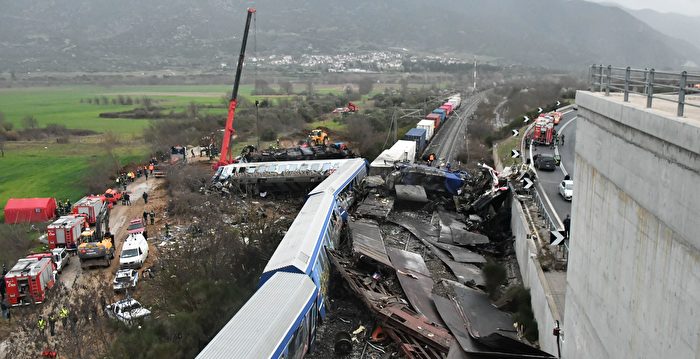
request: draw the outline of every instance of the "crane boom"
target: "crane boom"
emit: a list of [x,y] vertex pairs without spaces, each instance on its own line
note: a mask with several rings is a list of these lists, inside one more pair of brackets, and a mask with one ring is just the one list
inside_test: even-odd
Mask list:
[[231,140],[234,133],[233,125],[237,103],[237,98],[247,42],[251,19],[253,15],[256,11],[255,8],[248,8],[245,26],[239,58],[235,75],[235,78],[229,104],[227,120],[225,126],[221,152],[219,161],[214,165],[215,169],[221,166],[234,163],[231,151]]

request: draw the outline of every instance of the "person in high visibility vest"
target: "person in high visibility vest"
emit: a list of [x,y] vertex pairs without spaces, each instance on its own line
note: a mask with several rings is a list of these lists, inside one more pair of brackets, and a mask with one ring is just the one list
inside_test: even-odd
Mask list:
[[41,335],[44,336],[45,334],[46,325],[46,321],[40,316],[37,323],[37,327]]
[[65,329],[67,326],[67,321],[69,313],[67,309],[64,307],[62,307],[59,311],[59,318],[61,319],[63,328]]

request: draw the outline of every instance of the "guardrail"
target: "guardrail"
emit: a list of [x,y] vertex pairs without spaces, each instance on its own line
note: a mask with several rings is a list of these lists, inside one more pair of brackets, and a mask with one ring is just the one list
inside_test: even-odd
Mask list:
[[700,103],[690,103],[686,101],[686,95],[700,93],[700,74],[690,73],[686,71],[676,72],[657,71],[653,69],[637,69],[598,65],[593,65],[589,70],[589,78],[592,91],[604,92],[608,97],[611,91],[623,92],[624,96],[624,101],[629,103],[629,93],[643,94],[647,97],[646,107],[651,108],[654,99],[678,103],[677,116],[683,117],[686,105],[700,108]]

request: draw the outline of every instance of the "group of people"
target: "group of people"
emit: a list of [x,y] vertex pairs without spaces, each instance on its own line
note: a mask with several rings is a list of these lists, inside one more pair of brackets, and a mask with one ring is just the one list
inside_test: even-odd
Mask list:
[[143,220],[145,224],[149,222],[149,216],[150,218],[150,224],[153,225],[154,225],[155,219],[155,214],[154,210],[150,210],[150,212],[146,210],[144,210],[143,215]]
[[70,214],[72,210],[72,204],[70,200],[68,199],[63,200],[65,201],[57,201],[57,206],[55,212],[55,216],[57,217]]
[[39,316],[37,323],[37,328],[42,336],[46,334],[47,324],[48,326],[50,335],[54,336],[56,332],[56,323],[59,319],[62,323],[62,328],[67,329],[69,312],[64,306],[56,314],[53,310],[48,316],[46,320],[43,316]]
[[127,189],[127,185],[134,182],[138,178],[143,176],[148,179],[149,175],[153,175],[153,172],[157,163],[156,159],[151,159],[150,162],[142,167],[140,165],[134,170],[120,173],[116,180],[117,186],[125,190]]

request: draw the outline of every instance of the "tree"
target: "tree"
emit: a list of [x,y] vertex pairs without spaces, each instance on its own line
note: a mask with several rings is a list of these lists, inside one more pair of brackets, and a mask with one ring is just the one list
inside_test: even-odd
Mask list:
[[22,120],[23,127],[26,129],[36,129],[38,126],[38,120],[32,115],[26,115]]
[[284,81],[279,84],[280,88],[285,94],[290,95],[293,93],[293,86],[292,82],[288,81]]
[[370,93],[372,91],[374,82],[371,78],[366,77],[361,79],[357,82],[359,87],[358,91],[361,95],[365,95]]
[[0,157],[3,157],[4,159],[4,152],[6,139],[4,135],[0,134]]
[[308,96],[312,96],[314,93],[314,85],[312,80],[308,80],[306,84],[306,95]]

